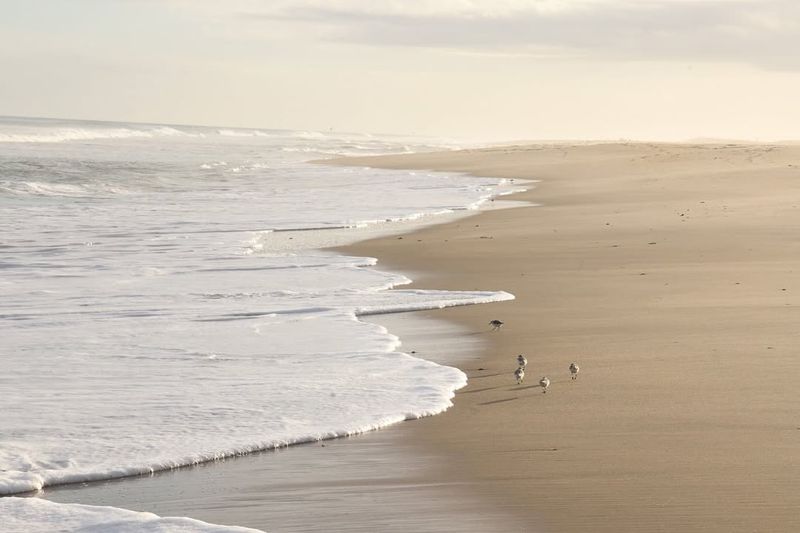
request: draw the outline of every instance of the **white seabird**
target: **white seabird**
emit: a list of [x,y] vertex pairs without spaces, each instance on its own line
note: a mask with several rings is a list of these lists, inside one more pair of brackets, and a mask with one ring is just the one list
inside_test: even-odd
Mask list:
[[550,384],[550,381],[548,377],[542,377],[539,382],[540,385],[543,389],[543,393],[546,393],[548,388]]

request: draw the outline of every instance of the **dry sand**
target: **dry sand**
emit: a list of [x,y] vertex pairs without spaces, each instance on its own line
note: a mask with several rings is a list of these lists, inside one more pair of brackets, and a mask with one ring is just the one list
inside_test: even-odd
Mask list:
[[[515,196],[542,206],[490,211],[458,222],[427,228],[408,236],[377,239],[346,248],[348,254],[377,256],[385,267],[411,272],[418,288],[508,290],[518,297],[512,302],[458,308],[427,313],[459,322],[492,341],[482,360],[465,367],[471,383],[456,396],[455,407],[443,415],[408,424],[409,438],[447,454],[448,463],[431,477],[480,486],[484,497],[520,514],[531,531],[701,531],[800,531],[800,344],[800,147],[752,145],[621,144],[520,146],[458,152],[339,160],[340,164],[461,171],[479,175],[542,180],[533,190]],[[517,353],[525,353],[529,362],[526,382],[517,387],[512,376]],[[575,360],[582,368],[578,381],[571,382],[567,368]],[[488,320],[497,318],[507,322],[501,331],[489,334]],[[545,374],[553,381],[549,392],[543,395],[536,383]]]

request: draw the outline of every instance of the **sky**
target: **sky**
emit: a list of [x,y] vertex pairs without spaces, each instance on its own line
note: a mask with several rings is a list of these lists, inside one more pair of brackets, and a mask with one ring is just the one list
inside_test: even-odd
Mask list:
[[185,124],[428,135],[477,140],[604,139],[681,140],[705,137],[764,140],[800,139],[800,0],[0,0],[0,115],[31,116]]

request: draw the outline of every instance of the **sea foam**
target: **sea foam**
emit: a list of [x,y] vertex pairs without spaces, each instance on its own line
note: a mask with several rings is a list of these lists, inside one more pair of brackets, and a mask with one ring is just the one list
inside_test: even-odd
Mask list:
[[[506,300],[513,297],[499,290],[462,292],[403,289],[408,277],[374,269],[375,259],[344,256],[316,249],[357,239],[393,222],[462,211],[502,192],[505,182],[447,174],[336,168],[302,163],[303,153],[283,150],[289,146],[335,152],[352,141],[345,136],[309,133],[227,136],[215,129],[181,127],[179,136],[160,126],[28,121],[0,121],[0,135],[17,135],[22,129],[42,140],[55,131],[149,131],[150,135],[65,139],[42,150],[38,141],[0,143],[0,289],[0,333],[4,344],[0,422],[0,495],[30,491],[51,485],[138,475],[281,446],[353,434],[444,411],[467,378],[461,371],[402,353],[399,339],[381,327],[361,320],[360,316]],[[405,151],[409,141],[363,136],[361,152]]]
[[68,141],[80,141],[102,139],[152,138],[162,136],[178,136],[187,134],[167,125],[154,128],[142,129],[118,128],[52,128],[44,132],[32,132],[0,133],[0,143],[56,143]]
[[112,531],[116,533],[258,533],[258,530],[248,528],[219,526],[187,518],[163,518],[151,513],[130,511],[112,507],[93,506],[74,504],[59,504],[36,498],[1,498],[0,503],[0,517],[2,517],[2,532],[7,533],[29,533],[33,531],[50,532],[99,531]]

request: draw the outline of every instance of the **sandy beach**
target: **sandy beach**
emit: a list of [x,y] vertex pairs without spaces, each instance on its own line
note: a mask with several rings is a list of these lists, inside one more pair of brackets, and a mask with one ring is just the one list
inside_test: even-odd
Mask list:
[[[466,172],[474,175],[539,180],[529,191],[504,198],[525,206],[477,212],[474,216],[407,233],[369,240],[340,249],[346,254],[379,257],[379,268],[408,273],[417,288],[510,291],[516,301],[370,318],[402,337],[403,349],[424,358],[462,368],[471,378],[448,412],[357,437],[262,454],[140,478],[46,490],[44,496],[55,501],[110,505],[277,531],[478,531],[593,532],[647,531],[792,532],[800,530],[800,426],[796,388],[800,367],[796,351],[800,253],[795,231],[800,225],[800,147],[755,145],[678,145],[633,143],[511,146],[469,151],[342,159],[325,163]],[[517,386],[512,375],[520,352],[529,359],[525,382]],[[574,361],[582,367],[577,381],[571,380],[567,366]],[[553,382],[545,395],[537,383],[545,374]],[[489,320],[505,321],[501,331],[490,332]],[[441,321],[453,322],[454,328],[440,329]]]
[[[407,425],[406,437],[441,452],[448,458],[435,475],[449,482],[462,481],[523,519],[528,530],[556,532],[619,531],[800,531],[800,425],[796,384],[800,376],[796,321],[800,314],[800,240],[800,146],[700,144],[696,145],[618,143],[606,144],[513,146],[456,152],[337,160],[336,164],[467,172],[474,175],[541,180],[533,189],[512,197],[540,205],[485,212],[458,222],[423,229],[410,235],[372,240],[344,249],[349,254],[379,257],[382,267],[410,272],[418,288],[504,290],[515,293],[516,301],[423,313],[457,322],[490,341],[482,359],[465,366],[471,383],[456,396],[455,407],[444,414]],[[517,387],[512,376],[519,352],[529,359],[526,381]],[[573,360],[582,367],[578,380],[572,382],[567,368]],[[489,333],[488,321],[497,318],[506,323],[499,332]],[[547,375],[553,383],[546,395],[538,386],[539,377]]]
[[761,0],[139,1],[0,1],[0,258],[0,533],[67,531],[239,533],[244,529],[277,533],[800,533],[800,55],[800,0]]

